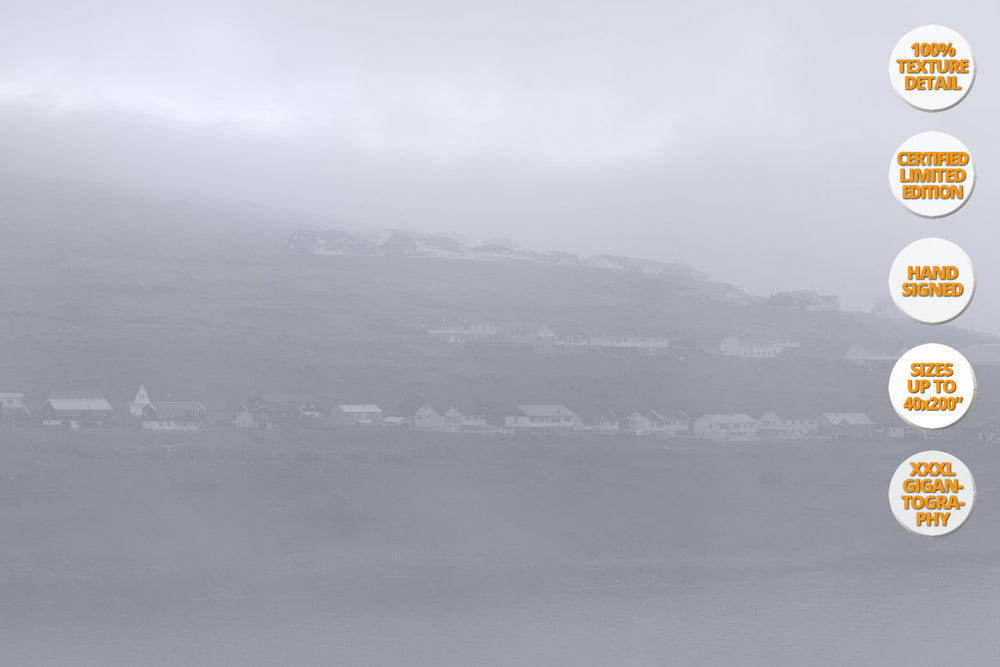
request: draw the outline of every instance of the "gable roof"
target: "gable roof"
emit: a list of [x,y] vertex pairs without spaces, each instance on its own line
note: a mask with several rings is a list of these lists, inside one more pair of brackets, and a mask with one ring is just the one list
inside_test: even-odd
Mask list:
[[339,404],[335,407],[345,413],[360,413],[383,412],[377,405],[371,404]]
[[515,414],[519,412],[522,416],[533,417],[572,417],[577,415],[563,405],[519,405],[511,412]]
[[857,412],[847,412],[845,413],[824,413],[824,417],[830,424],[835,426],[843,424],[846,425],[873,425],[872,421],[865,413]]
[[106,399],[100,398],[52,398],[47,400],[47,405],[58,411],[114,411]]

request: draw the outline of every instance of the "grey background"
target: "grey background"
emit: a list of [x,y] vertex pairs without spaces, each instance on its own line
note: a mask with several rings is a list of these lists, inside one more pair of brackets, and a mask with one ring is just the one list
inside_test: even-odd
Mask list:
[[[1000,328],[992,245],[996,238],[995,5],[975,4],[548,2],[521,3],[403,2],[40,2],[0,4],[0,390],[25,391],[36,411],[49,391],[95,387],[121,413],[140,381],[155,393],[205,401],[216,427],[196,434],[151,434],[124,428],[82,431],[4,425],[0,430],[0,663],[23,665],[643,665],[995,663],[999,517],[996,448],[986,439],[1000,381],[994,365],[980,366],[976,421],[946,441],[863,439],[748,442],[408,433],[331,429],[237,432],[225,420],[255,391],[316,391],[327,401],[378,401],[399,414],[415,400],[466,401],[494,413],[526,400],[597,408],[761,412],[869,411],[881,426],[894,424],[884,391],[889,369],[850,368],[841,357],[851,343],[886,354],[939,335],[972,346],[995,338],[848,313],[801,313],[688,299],[670,290],[690,284],[569,267],[348,257],[331,264],[287,252],[287,233],[298,228],[443,232],[472,244],[500,236],[533,248],[635,256],[684,264],[757,295],[804,288],[839,294],[848,311],[865,311],[885,294],[890,261],[911,240],[939,234],[966,248],[981,279],[972,306],[955,324],[993,334]],[[500,313],[539,324],[648,327],[672,338],[666,359],[543,356],[529,350],[434,347],[425,331],[446,317],[485,320]],[[908,214],[891,198],[885,173],[892,150],[911,134],[930,129],[949,131],[971,147],[980,179],[971,202],[953,217],[929,222]],[[973,517],[953,537],[921,540],[898,527],[885,502],[890,475],[905,457],[930,447],[946,449],[971,467],[981,496]],[[980,68],[974,90],[959,107],[934,116],[907,107],[890,89],[886,70],[890,49],[907,30],[930,21],[949,25],[971,41]],[[803,339],[802,355],[769,363],[719,357],[719,337],[743,326]]]

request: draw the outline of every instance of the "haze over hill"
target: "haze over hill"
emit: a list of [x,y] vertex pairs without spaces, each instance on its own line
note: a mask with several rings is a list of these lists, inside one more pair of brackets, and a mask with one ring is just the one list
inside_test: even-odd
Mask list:
[[[310,254],[289,250],[287,232],[302,221],[287,218],[274,225],[271,212],[251,212],[124,196],[84,188],[46,189],[37,185],[5,191],[0,217],[5,242],[0,250],[0,276],[5,284],[0,369],[6,386],[40,400],[53,391],[89,388],[124,403],[141,383],[160,395],[202,399],[220,420],[255,393],[288,392],[315,395],[329,403],[370,401],[404,414],[426,401],[462,402],[495,418],[517,403],[564,403],[588,414],[662,406],[689,411],[791,412],[860,409],[890,420],[882,375],[852,368],[841,359],[851,345],[892,353],[926,340],[926,329],[907,320],[847,312],[816,312],[772,305],[768,300],[716,283],[689,266],[629,260],[618,270],[559,260],[563,255],[527,254],[531,261],[450,261],[431,256],[412,244],[424,237],[397,232],[378,236],[385,245],[347,254]],[[526,345],[454,346],[433,341],[427,331],[449,320],[600,333],[643,331],[670,337],[670,354],[661,357],[539,354]],[[719,341],[729,333],[796,341],[802,345],[793,356],[763,362],[720,357]],[[992,337],[948,326],[935,329],[938,340],[959,346],[994,341]],[[499,244],[478,245],[495,254]],[[992,382],[988,369],[980,384]]]

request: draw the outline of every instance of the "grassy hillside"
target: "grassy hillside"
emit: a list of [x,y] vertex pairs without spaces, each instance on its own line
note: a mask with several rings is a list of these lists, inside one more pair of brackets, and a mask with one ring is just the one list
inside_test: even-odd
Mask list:
[[[200,399],[221,416],[258,392],[298,392],[316,395],[329,402],[376,402],[391,411],[409,411],[425,401],[458,402],[497,417],[517,402],[561,402],[583,412],[659,407],[697,412],[724,410],[806,412],[849,409],[886,410],[885,374],[853,369],[833,360],[852,344],[892,350],[927,341],[928,329],[906,321],[888,321],[853,313],[810,313],[705,301],[678,281],[580,267],[508,262],[477,262],[409,257],[315,256],[288,252],[281,220],[269,227],[263,216],[75,192],[60,197],[26,190],[4,192],[0,216],[0,285],[0,384],[3,390],[25,391],[37,402],[53,390],[94,389],[123,404],[142,382],[157,396]],[[514,322],[606,332],[636,328],[670,335],[673,353],[664,357],[617,357],[602,354],[540,355],[517,345],[451,346],[431,341],[425,331],[443,320]],[[794,358],[759,363],[726,358],[704,351],[728,333],[748,329],[801,340],[802,348]],[[948,326],[934,329],[936,340],[959,346],[988,338]]]

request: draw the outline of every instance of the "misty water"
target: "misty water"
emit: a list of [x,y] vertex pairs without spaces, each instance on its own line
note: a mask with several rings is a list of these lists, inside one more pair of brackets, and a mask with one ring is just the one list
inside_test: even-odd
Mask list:
[[78,433],[4,429],[1,525],[7,537],[1,552],[0,651],[4,664],[33,665],[321,665],[896,664],[953,659],[983,664],[999,654],[1000,640],[990,631],[998,608],[996,498],[986,473],[1000,458],[986,443],[951,443],[948,448],[980,475],[980,501],[965,526],[945,539],[916,538],[895,523],[885,499],[890,472],[921,443],[866,441],[741,442],[662,441],[590,437],[540,438],[333,431],[193,435],[189,441],[140,433]]

